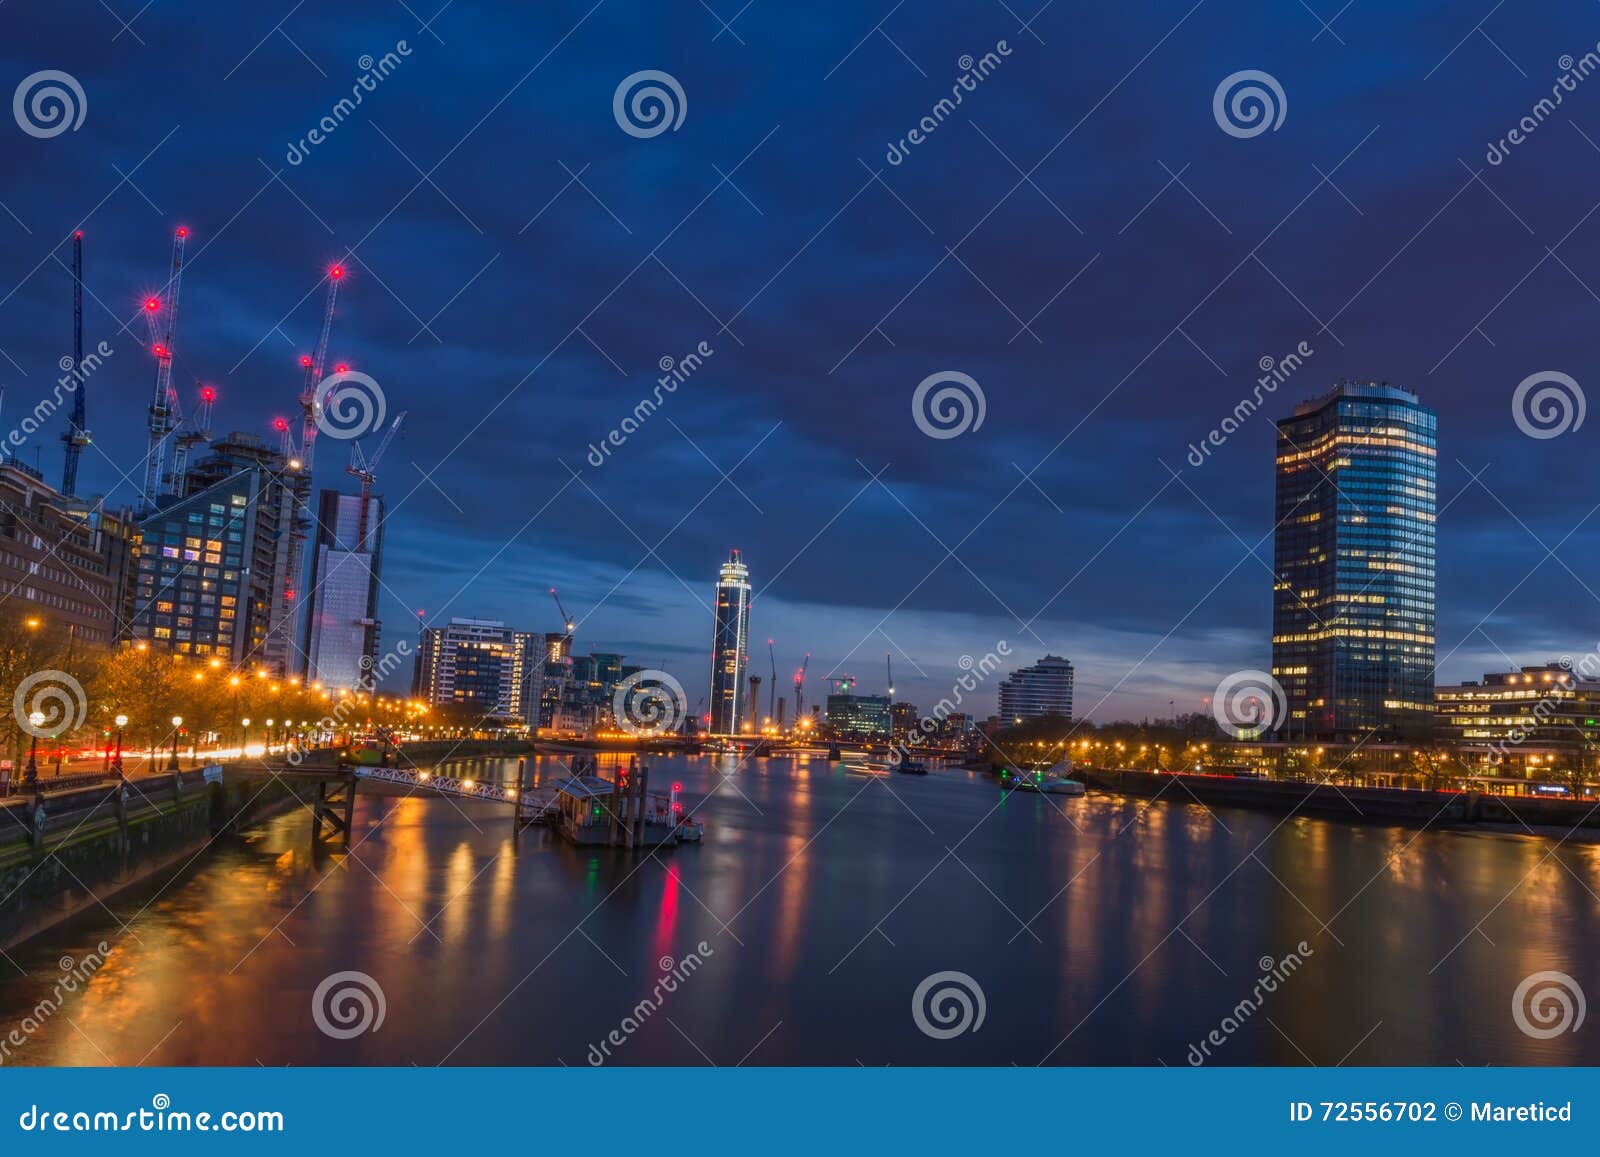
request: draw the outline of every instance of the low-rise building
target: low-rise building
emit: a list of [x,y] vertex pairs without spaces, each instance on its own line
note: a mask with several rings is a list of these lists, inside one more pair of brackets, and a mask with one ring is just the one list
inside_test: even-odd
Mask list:
[[1593,766],[1600,743],[1600,679],[1590,678],[1558,662],[1537,666],[1525,666],[1516,671],[1487,673],[1481,681],[1435,687],[1435,740],[1459,745],[1464,751],[1501,766],[1503,773],[1537,775],[1544,771]]
[[127,637],[133,608],[133,577],[139,554],[139,532],[127,515],[116,515],[63,496],[32,469],[12,458],[0,462],[0,599],[36,610],[62,628],[63,635],[104,647]]
[[828,694],[826,701],[826,719],[828,731],[834,739],[853,742],[888,742],[892,736],[890,701],[886,696],[858,695],[846,692]]

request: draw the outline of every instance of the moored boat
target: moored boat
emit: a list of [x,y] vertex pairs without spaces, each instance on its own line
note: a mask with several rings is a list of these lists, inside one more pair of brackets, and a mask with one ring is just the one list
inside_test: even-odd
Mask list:
[[1086,787],[1081,781],[1070,778],[1070,761],[1062,761],[1048,768],[1034,768],[1022,769],[1008,766],[1002,773],[1002,786],[1010,789],[1068,796],[1083,796],[1086,792]]

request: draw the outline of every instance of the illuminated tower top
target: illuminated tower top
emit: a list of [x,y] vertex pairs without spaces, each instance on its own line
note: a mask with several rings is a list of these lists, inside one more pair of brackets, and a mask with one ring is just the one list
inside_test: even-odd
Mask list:
[[730,584],[740,585],[749,590],[749,569],[742,561],[741,552],[735,547],[730,553],[730,558],[722,565],[720,573],[719,586]]

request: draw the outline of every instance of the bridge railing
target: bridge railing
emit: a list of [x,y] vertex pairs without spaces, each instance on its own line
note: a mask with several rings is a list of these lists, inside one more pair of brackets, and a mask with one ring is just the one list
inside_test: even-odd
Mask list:
[[356,778],[411,787],[429,792],[517,805],[524,814],[539,812],[553,803],[553,793],[539,790],[523,793],[514,785],[443,775],[424,769],[387,768],[362,766],[353,769]]

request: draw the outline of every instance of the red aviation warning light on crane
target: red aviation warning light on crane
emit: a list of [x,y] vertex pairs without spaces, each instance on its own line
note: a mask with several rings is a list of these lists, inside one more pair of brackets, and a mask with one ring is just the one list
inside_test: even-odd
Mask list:
[[[304,383],[299,398],[301,413],[301,432],[297,456],[304,470],[308,472],[312,469],[317,428],[317,419],[321,403],[317,393],[323,380],[329,339],[335,312],[338,289],[346,274],[345,267],[335,263],[328,270],[326,276],[327,292],[320,335],[312,355],[301,357],[301,364],[304,371]],[[348,367],[340,365],[337,372],[347,372]]]
[[[148,414],[149,441],[143,490],[144,502],[151,508],[155,507],[157,498],[169,491],[171,479],[167,466],[168,442],[179,421],[177,399],[171,383],[172,357],[181,288],[185,247],[189,230],[181,226],[175,231],[172,249],[171,266],[165,303],[157,294],[146,299],[145,310],[153,353],[157,360],[157,377]],[[164,318],[165,326],[158,323]]]

